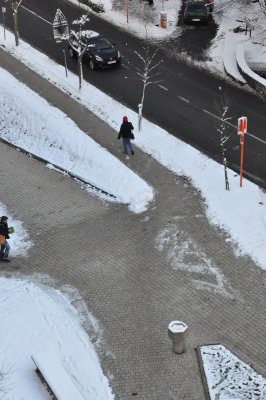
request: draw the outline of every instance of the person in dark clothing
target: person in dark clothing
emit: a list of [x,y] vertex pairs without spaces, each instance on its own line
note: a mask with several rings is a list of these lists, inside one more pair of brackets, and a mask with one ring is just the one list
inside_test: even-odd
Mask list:
[[2,261],[9,262],[8,255],[9,255],[10,247],[9,243],[7,241],[10,237],[9,238],[9,233],[8,222],[7,224],[8,217],[4,216],[1,217],[0,226],[0,234],[5,236],[5,240],[4,244],[1,245],[0,256],[0,260]]
[[127,116],[124,116],[123,118],[123,122],[121,125],[118,137],[118,139],[120,139],[122,135],[123,141],[124,153],[127,154],[128,154],[127,149],[128,146],[131,152],[133,156],[134,154],[134,153],[131,142],[131,139],[134,139],[134,135],[133,135],[132,131],[134,128],[131,122],[129,122]]

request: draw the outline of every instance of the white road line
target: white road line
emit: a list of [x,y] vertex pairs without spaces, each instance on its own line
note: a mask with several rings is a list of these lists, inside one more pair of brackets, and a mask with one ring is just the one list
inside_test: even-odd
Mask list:
[[161,85],[158,85],[159,87],[166,91],[167,91],[169,90],[165,87]]
[[181,100],[187,103],[191,102],[190,101],[186,99],[181,96],[178,96]]
[[[265,142],[264,140],[257,137],[248,132],[245,134],[260,142],[264,144],[266,144],[266,140]],[[212,113],[207,110],[203,109],[203,113],[204,112],[221,121],[223,120],[218,116]],[[226,124],[232,127],[237,130],[239,128],[235,125],[234,125],[231,123],[227,121],[224,121]]]
[[[40,16],[31,10],[22,5],[21,6],[21,7],[30,13],[34,15],[38,18],[45,22],[51,26],[53,26],[53,24]],[[221,118],[212,113],[207,110],[203,109],[203,113],[204,112],[219,120],[221,120]],[[266,141],[263,140],[247,132],[246,134],[255,139],[263,143],[264,144],[266,144]],[[178,96],[181,100],[187,103],[189,103],[189,100],[186,99],[181,96]],[[236,129],[238,127],[226,121],[226,125],[227,124]],[[169,90],[161,85],[158,85],[158,86],[167,91]],[[143,76],[138,72],[136,73],[141,76]],[[126,67],[124,64],[124,67],[128,68],[130,67]]]
[[[263,143],[264,144],[266,144],[266,141],[263,140],[253,135],[248,132],[246,132],[247,135]],[[238,128],[236,127],[235,127],[236,129]]]
[[22,8],[36,16],[38,18],[50,25],[53,26],[53,24],[40,16],[34,12],[25,7],[26,6],[21,5]]

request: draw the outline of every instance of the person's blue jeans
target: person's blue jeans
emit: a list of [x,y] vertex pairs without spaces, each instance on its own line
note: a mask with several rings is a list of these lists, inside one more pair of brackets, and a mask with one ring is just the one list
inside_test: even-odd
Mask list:
[[131,138],[123,138],[123,142],[124,152],[127,153],[127,145],[131,151],[131,153],[133,149],[132,146],[130,139]]
[[8,242],[6,241],[8,240],[6,240],[4,245],[1,245],[1,258],[6,259],[7,259],[9,254],[10,248],[10,246]]

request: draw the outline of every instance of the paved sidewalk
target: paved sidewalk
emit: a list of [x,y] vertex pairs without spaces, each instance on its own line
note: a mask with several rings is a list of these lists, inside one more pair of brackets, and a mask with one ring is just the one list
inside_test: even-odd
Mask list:
[[[266,303],[265,290],[266,274],[247,257],[235,257],[233,245],[226,241],[226,234],[210,225],[205,214],[205,206],[199,193],[190,184],[186,178],[176,176],[140,150],[136,148],[135,156],[125,160],[117,133],[73,100],[0,49],[0,66],[8,70],[75,121],[78,126],[153,186],[156,194],[154,202],[145,213],[137,215],[130,213],[126,206],[105,201],[83,189],[81,184],[71,178],[46,168],[44,164],[0,142],[1,174],[1,188],[0,201],[5,204],[12,215],[23,221],[34,244],[27,258],[13,258],[10,265],[1,266],[1,271],[9,276],[25,276],[29,279],[63,289],[69,286],[76,288],[99,323],[100,331],[96,331],[88,322],[86,326],[91,338],[96,344],[104,373],[109,377],[116,399],[127,400],[136,394],[138,400],[204,400],[205,398],[194,346],[203,344],[222,343],[243,360],[249,363],[259,372],[266,375],[265,316]],[[182,320],[190,326],[187,353],[180,355],[173,354],[167,334],[168,323],[176,318]]]

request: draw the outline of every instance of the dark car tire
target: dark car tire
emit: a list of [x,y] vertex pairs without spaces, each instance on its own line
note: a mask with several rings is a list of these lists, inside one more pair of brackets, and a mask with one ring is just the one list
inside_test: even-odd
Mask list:
[[70,58],[75,58],[76,56],[76,55],[73,49],[70,47],[69,50],[69,54]]
[[96,67],[95,63],[93,59],[90,59],[89,64],[89,66],[91,70],[95,70],[96,68]]

